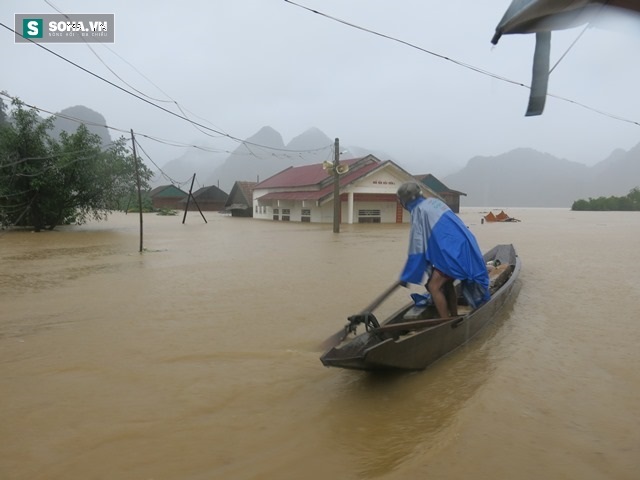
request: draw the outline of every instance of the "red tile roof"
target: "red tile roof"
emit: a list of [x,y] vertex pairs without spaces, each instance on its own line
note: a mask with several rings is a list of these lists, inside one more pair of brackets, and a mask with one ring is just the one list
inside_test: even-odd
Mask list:
[[[320,200],[325,197],[333,195],[334,186],[333,182],[331,182],[323,188],[318,190],[302,191],[291,191],[271,192],[260,197],[261,201],[270,199],[287,200]],[[387,163],[387,162],[374,161],[363,166],[340,176],[339,185],[343,187],[351,183]],[[352,164],[359,159],[349,160],[339,162],[343,164],[347,163]],[[282,185],[288,187],[294,188],[296,186]],[[325,174],[325,179],[330,176]],[[318,165],[311,165],[308,167],[313,167]],[[263,184],[259,184],[258,189]]]
[[[327,173],[323,168],[323,163],[297,167],[290,167],[254,186],[254,190],[269,189],[280,189],[265,194],[259,197],[259,201],[270,200],[308,200],[321,202],[333,198],[334,188],[333,175]],[[413,178],[410,174],[393,162],[389,160],[382,162],[373,155],[369,155],[365,157],[340,161],[340,165],[350,165],[350,171],[339,176],[339,185],[341,189],[354,182],[379,169],[385,168],[389,164],[404,173],[408,178]],[[437,198],[441,198],[433,189],[424,184],[424,188]]]

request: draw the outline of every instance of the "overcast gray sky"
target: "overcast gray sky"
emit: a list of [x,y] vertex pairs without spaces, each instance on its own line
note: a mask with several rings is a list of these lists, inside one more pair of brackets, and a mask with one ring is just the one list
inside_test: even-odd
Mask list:
[[[51,6],[67,13],[115,13],[115,44],[92,44],[96,55],[84,44],[43,44],[50,49],[133,92],[108,70],[103,61],[132,87],[158,100],[174,99],[197,121],[244,139],[267,124],[281,133],[286,143],[310,127],[317,127],[331,138],[339,137],[341,143],[388,152],[407,170],[445,175],[458,170],[474,155],[497,155],[518,147],[527,147],[589,165],[605,158],[616,148],[629,149],[640,142],[640,126],[595,113],[572,103],[549,97],[542,117],[524,117],[529,89],[491,77],[415,49],[341,24],[280,0],[135,1],[3,0],[0,6],[0,21],[13,28],[15,13],[57,13]],[[505,35],[495,47],[489,42],[509,0],[384,0],[298,0],[300,4],[528,86],[535,40],[533,35]],[[201,142],[229,150],[238,146],[224,139],[208,137],[185,122],[132,97],[31,44],[15,44],[12,33],[0,27],[1,61],[0,88],[25,102],[55,112],[74,105],[84,105],[103,114],[108,125],[183,143]],[[551,74],[549,92],[610,114],[640,123],[640,19],[609,29],[589,28]],[[181,155],[184,150],[141,139],[141,143],[160,165]],[[553,33],[551,65],[565,53],[582,29]],[[180,113],[171,103],[153,102]]]

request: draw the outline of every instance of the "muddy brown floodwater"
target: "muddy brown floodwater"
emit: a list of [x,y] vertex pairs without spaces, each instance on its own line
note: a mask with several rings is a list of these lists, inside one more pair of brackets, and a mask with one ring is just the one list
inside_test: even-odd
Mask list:
[[[385,376],[322,367],[317,346],[396,279],[406,257],[408,229],[407,225],[344,225],[336,236],[331,226],[263,221],[208,214],[206,225],[198,215],[165,217],[148,214],[144,217],[145,253],[138,253],[138,216],[115,214],[106,222],[39,233],[16,231],[0,232],[0,479],[37,480],[383,479],[594,479],[638,480],[640,473],[640,217],[637,212],[572,212],[566,209],[509,209],[520,223],[480,224],[483,209],[464,207],[461,215],[485,251],[497,243],[514,243],[523,262],[518,295],[488,328],[462,348],[423,371]],[[407,290],[397,294],[406,302]]]

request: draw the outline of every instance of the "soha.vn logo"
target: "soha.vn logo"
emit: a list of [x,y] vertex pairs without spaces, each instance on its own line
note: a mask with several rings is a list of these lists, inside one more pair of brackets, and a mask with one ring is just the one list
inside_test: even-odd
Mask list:
[[43,38],[44,23],[43,19],[39,18],[35,19],[25,18],[23,21],[23,36],[26,38]]

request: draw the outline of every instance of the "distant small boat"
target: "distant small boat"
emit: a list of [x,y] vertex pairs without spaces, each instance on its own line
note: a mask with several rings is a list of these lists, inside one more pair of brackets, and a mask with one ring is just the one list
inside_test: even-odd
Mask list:
[[[323,365],[348,369],[369,370],[397,369],[404,370],[421,370],[466,342],[492,321],[510,297],[521,268],[521,262],[512,244],[497,245],[483,256],[489,269],[491,297],[488,301],[475,309],[471,309],[460,294],[458,310],[467,312],[456,317],[438,318],[434,305],[426,307],[416,315],[416,304],[412,302],[404,307],[379,324],[371,313],[350,317],[350,324],[346,325],[340,344],[326,351],[320,358]],[[354,323],[365,323],[366,332],[356,335]]]

